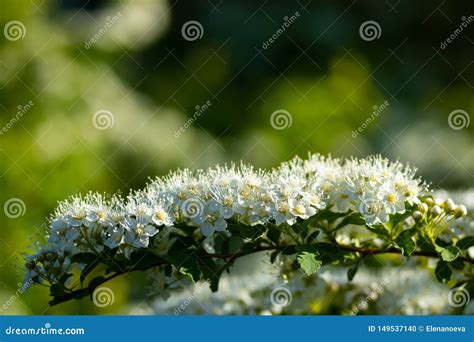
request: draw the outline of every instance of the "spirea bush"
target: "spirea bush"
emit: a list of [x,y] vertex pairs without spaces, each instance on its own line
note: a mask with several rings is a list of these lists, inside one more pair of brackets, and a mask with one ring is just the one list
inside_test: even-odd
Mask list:
[[[305,160],[297,157],[268,172],[245,165],[218,166],[205,170],[180,170],[152,181],[145,189],[133,192],[126,198],[91,193],[84,196],[74,196],[60,204],[50,219],[45,244],[38,244],[36,253],[26,256],[26,280],[49,285],[54,304],[91,295],[98,286],[118,276],[135,271],[146,271],[152,278],[154,287],[165,296],[176,283],[206,281],[214,292],[218,290],[219,279],[224,271],[232,272],[232,265],[239,257],[266,250],[286,280],[301,269],[309,276],[315,274],[324,265],[348,265],[348,280],[352,279],[367,256],[379,254],[397,254],[438,259],[435,274],[440,283],[454,279],[472,279],[474,261],[467,250],[474,245],[472,219],[468,217],[466,207],[452,201],[433,198],[426,183],[417,177],[414,168],[376,156],[360,159],[337,159],[312,154]],[[353,228],[351,239],[339,232]]]

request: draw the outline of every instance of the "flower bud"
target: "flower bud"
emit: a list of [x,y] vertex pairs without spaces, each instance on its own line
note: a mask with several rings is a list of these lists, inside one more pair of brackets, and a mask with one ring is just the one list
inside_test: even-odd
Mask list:
[[419,211],[414,211],[412,215],[414,220],[417,222],[421,221],[422,220],[424,215]]
[[425,203],[419,203],[417,207],[418,211],[422,213],[426,213],[427,212],[429,208],[427,204]]
[[459,218],[464,216],[467,215],[467,209],[464,205],[460,204],[462,205],[457,206],[455,210],[455,214],[456,218]]
[[434,201],[435,205],[441,207],[443,205],[444,201],[440,198],[436,198]]
[[434,200],[430,197],[429,197],[425,199],[425,203],[430,207],[432,207],[434,204]]
[[431,209],[431,213],[435,216],[441,215],[440,214],[444,211],[437,205],[436,205]]
[[455,204],[451,199],[446,199],[448,200],[444,201],[442,207],[447,211],[451,213],[452,212],[457,208]]

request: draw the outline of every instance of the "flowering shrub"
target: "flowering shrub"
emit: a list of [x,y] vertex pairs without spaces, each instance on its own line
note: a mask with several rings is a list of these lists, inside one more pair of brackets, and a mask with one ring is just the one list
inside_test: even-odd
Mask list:
[[[433,199],[424,182],[415,176],[415,170],[398,162],[391,162],[378,156],[365,159],[340,160],[311,154],[307,160],[295,158],[270,171],[258,170],[246,165],[219,166],[206,170],[182,170],[154,180],[145,189],[131,193],[127,198],[94,194],[73,197],[61,203],[51,218],[46,243],[34,254],[26,257],[27,281],[48,284],[54,304],[91,295],[95,288],[113,278],[132,271],[147,271],[164,295],[178,280],[208,281],[212,290],[217,291],[220,276],[224,270],[229,270],[238,257],[261,251],[269,251],[272,263],[278,259],[282,274],[287,278],[300,269],[308,275],[314,274],[324,265],[349,265],[348,277],[351,281],[365,257],[372,254],[395,253],[439,259],[435,272],[439,281],[448,282],[456,274],[472,277],[473,260],[467,250],[474,245],[474,236],[469,235],[471,220],[464,205],[448,200]],[[352,238],[342,238],[341,231],[352,229]],[[89,279],[92,271],[96,274],[100,268],[103,274]],[[464,224],[468,226],[464,231],[452,230]]]

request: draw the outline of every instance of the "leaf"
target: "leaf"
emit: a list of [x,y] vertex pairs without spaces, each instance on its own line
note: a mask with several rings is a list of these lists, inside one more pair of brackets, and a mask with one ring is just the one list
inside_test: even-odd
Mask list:
[[318,259],[319,259],[325,264],[329,264],[335,262],[342,262],[348,253],[340,249],[335,245],[330,243],[322,242],[312,244],[311,248],[316,251],[318,255]]
[[435,272],[435,274],[439,282],[444,283],[445,283],[451,280],[452,276],[452,272],[449,265],[446,261],[440,260],[439,260],[436,267]]
[[94,278],[89,282],[88,287],[91,288],[95,289],[98,286],[104,282],[105,278],[103,276],[99,276]]
[[308,252],[303,252],[298,255],[297,259],[300,266],[303,270],[308,276],[313,274],[315,273],[321,268],[322,264],[321,260],[318,260],[316,254]]
[[416,243],[414,239],[413,240],[413,235],[417,232],[416,228],[412,228],[414,229],[405,230],[400,233],[394,241],[397,247],[399,247],[402,251],[404,256],[409,256],[415,251],[416,247]]
[[386,238],[389,234],[389,232],[383,225],[379,224],[370,226],[366,224],[365,227],[365,228],[379,236]]
[[458,241],[456,244],[456,246],[460,248],[462,250],[466,250],[474,246],[474,236],[466,236]]
[[192,257],[188,257],[182,262],[180,268],[179,266],[179,271],[183,274],[187,275],[195,282],[196,282],[201,279],[202,274],[198,263],[196,259],[196,258]]
[[225,267],[221,265],[218,265],[215,261],[210,258],[203,258],[199,260],[200,267],[202,271],[202,278],[208,280],[210,284],[210,288],[213,293],[218,291],[219,280],[222,274],[225,269]]
[[449,263],[452,268],[458,270],[463,270],[465,266],[465,262],[460,258],[458,258],[452,262]]
[[80,278],[81,286],[88,275],[90,273],[101,263],[101,259],[100,256],[96,256],[96,259],[86,265],[86,266],[82,271],[80,275]]
[[272,242],[277,245],[279,244],[281,235],[281,231],[277,229],[269,227],[269,228],[266,234],[267,238]]
[[351,224],[354,225],[359,225],[363,226],[365,225],[365,221],[361,215],[357,213],[353,213],[353,214],[347,216],[337,225],[336,230],[344,227],[347,225]]
[[60,296],[65,294],[64,290],[61,284],[56,283],[50,286],[50,294],[53,298],[54,297]]
[[358,264],[356,264],[356,265],[348,269],[347,273],[348,281],[352,281],[354,278],[358,270]]
[[99,257],[97,254],[88,252],[83,252],[85,253],[79,253],[75,254],[71,257],[71,261],[77,263],[89,264],[90,263],[94,261]]
[[127,264],[134,269],[140,269],[145,270],[155,266],[158,266],[164,263],[164,260],[152,253],[145,251],[136,251],[131,254],[129,260]]
[[270,262],[273,264],[275,261],[277,257],[280,253],[281,251],[279,250],[275,250],[277,251],[272,252],[270,256]]
[[241,237],[237,236],[232,236],[228,241],[228,253],[232,253],[231,254],[239,252],[244,245],[245,243],[243,239]]
[[444,261],[451,262],[455,260],[459,257],[460,251],[461,250],[457,247],[453,245],[452,245],[442,249],[441,254],[441,256]]
[[318,240],[316,240],[319,235],[321,231],[322,230],[316,230],[310,234],[307,238],[308,243],[313,243],[317,241]]

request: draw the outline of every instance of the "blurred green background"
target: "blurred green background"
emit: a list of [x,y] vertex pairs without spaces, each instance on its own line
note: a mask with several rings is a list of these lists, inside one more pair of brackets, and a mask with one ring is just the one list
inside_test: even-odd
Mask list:
[[[48,308],[48,289],[37,287],[17,297],[18,284],[22,279],[22,256],[44,232],[46,219],[59,201],[72,194],[91,191],[128,193],[129,189],[143,187],[149,178],[179,167],[207,167],[219,162],[241,159],[261,167],[272,167],[296,154],[305,155],[309,151],[344,156],[363,156],[375,153],[414,164],[435,188],[461,189],[474,186],[474,123],[453,129],[448,119],[450,113],[462,110],[463,120],[470,120],[474,111],[473,22],[468,24],[443,49],[442,44],[473,14],[469,2],[353,1],[183,1],[156,1],[4,0],[0,13],[0,113],[0,205],[15,197],[24,204],[22,216],[0,215],[0,303],[9,303],[0,310],[1,314],[47,314],[124,313],[127,302],[144,299],[146,292],[139,287],[141,279],[136,279],[133,287],[127,277],[114,281],[115,303],[104,309],[96,308],[88,299]],[[359,27],[370,19],[380,26],[379,37],[372,40],[362,39]],[[282,111],[290,122],[276,130],[271,119],[275,111]],[[182,28],[191,20],[199,23],[197,37],[187,37]],[[265,45],[274,34],[277,39]]]

